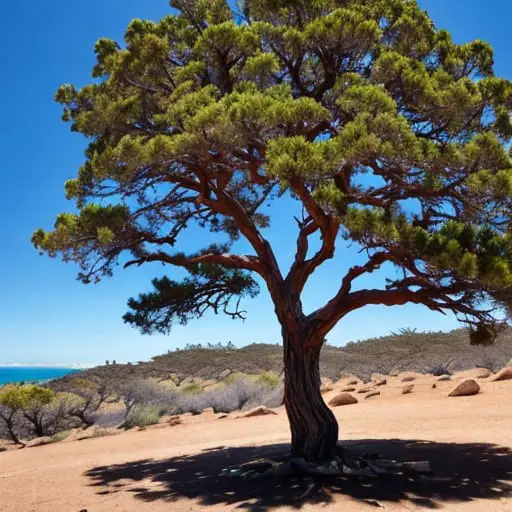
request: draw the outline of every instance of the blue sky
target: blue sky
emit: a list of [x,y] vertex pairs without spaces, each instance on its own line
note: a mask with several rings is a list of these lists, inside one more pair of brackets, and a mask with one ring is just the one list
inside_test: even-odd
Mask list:
[[[76,281],[76,268],[37,254],[30,244],[31,233],[38,227],[51,228],[56,214],[72,207],[64,198],[63,182],[74,175],[83,158],[84,141],[60,121],[60,108],[51,100],[58,85],[67,82],[82,85],[88,82],[93,61],[93,45],[102,36],[120,39],[129,20],[135,17],[157,19],[169,12],[167,0],[88,0],[84,2],[27,0],[5,3],[0,21],[0,36],[2,79],[0,83],[0,144],[2,185],[0,207],[0,363],[94,363],[106,360],[139,361],[189,343],[229,341],[239,345],[255,342],[280,342],[280,332],[267,294],[263,291],[258,299],[245,303],[249,319],[244,323],[213,315],[174,329],[170,336],[143,336],[121,322],[128,298],[148,289],[150,280],[160,269],[150,267],[118,272],[115,277],[97,285],[85,286]],[[439,27],[449,29],[458,43],[477,38],[489,41],[495,48],[497,74],[512,78],[512,62],[509,57],[512,39],[509,23],[512,12],[512,4],[507,0],[484,2],[480,0],[421,0],[421,5],[429,11]],[[454,317],[443,317],[417,306],[398,308],[370,308],[354,313],[342,321],[329,337],[331,343],[340,345],[352,340],[382,335],[406,326],[426,330],[447,330],[458,326]],[[307,310],[319,305],[334,292],[340,274],[355,262],[355,250],[349,249],[318,275],[307,289],[304,304]],[[284,264],[289,261],[294,245],[294,223],[280,216],[268,234]],[[374,285],[379,276],[362,281],[360,285]],[[190,237],[184,241],[186,246],[194,246],[194,240]]]

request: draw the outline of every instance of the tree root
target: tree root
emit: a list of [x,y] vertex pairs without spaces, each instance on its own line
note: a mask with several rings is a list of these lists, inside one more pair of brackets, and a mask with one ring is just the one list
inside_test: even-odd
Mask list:
[[383,459],[377,454],[365,454],[361,456],[351,457],[344,454],[328,462],[322,463],[312,463],[300,458],[293,458],[283,462],[278,462],[267,459],[262,459],[250,462],[234,469],[225,469],[221,474],[225,476],[233,476],[251,479],[272,476],[282,477],[291,476],[300,476],[371,477],[394,476],[418,476],[431,474],[429,461],[401,462],[388,459]]

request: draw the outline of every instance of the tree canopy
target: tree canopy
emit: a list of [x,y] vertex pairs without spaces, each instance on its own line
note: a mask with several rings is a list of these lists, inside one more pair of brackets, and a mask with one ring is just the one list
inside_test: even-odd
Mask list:
[[[512,133],[512,82],[494,75],[492,47],[480,40],[457,45],[446,30],[439,30],[414,0],[246,0],[235,13],[224,0],[171,0],[174,12],[157,23],[135,19],[129,24],[123,44],[104,38],[97,42],[93,82],[80,89],[64,84],[55,95],[64,108],[64,120],[90,141],[79,175],[65,184],[67,198],[75,200],[78,212],[58,215],[53,231],[37,230],[32,243],[43,252],[80,264],[80,279],[88,283],[110,275],[119,262],[126,266],[157,262],[187,270],[190,276],[178,283],[169,277],[154,280],[154,291],[130,300],[125,320],[147,332],[168,330],[175,321],[183,323],[212,309],[241,318],[240,299],[258,294],[257,276],[268,286],[280,323],[291,331],[305,331],[308,341],[321,343],[337,322],[353,310],[372,304],[397,305],[417,303],[439,312],[452,312],[472,326],[472,342],[487,343],[494,339],[500,311],[507,312],[512,282],[512,160],[509,150]],[[305,315],[299,298],[311,274],[349,241],[357,242],[366,260],[339,277],[339,290],[325,306]],[[304,215],[297,220],[297,245],[292,266],[285,274],[264,234],[272,224],[266,204],[289,195],[302,204]],[[180,235],[193,224],[218,237],[218,242],[190,255],[178,251]],[[377,289],[357,289],[356,280],[388,264],[396,266],[385,287]],[[252,247],[250,254],[233,254],[232,245],[242,236]],[[318,252],[310,249],[313,236],[322,238]]]

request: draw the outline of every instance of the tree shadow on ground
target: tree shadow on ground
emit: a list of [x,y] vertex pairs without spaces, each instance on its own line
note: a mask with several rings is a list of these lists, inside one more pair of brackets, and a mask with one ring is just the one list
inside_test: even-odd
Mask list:
[[433,509],[442,508],[445,503],[470,501],[474,499],[498,500],[512,497],[512,449],[490,444],[462,444],[409,440],[363,440],[341,444],[353,453],[377,452],[384,457],[405,461],[429,460],[434,475],[426,477],[398,477],[374,478],[340,477],[302,478],[270,476],[252,480],[220,475],[225,468],[235,468],[247,462],[262,458],[285,460],[290,446],[283,444],[260,447],[244,447],[208,450],[198,454],[161,460],[144,460],[118,465],[94,468],[86,473],[100,494],[123,492],[133,493],[136,499],[148,502],[159,500],[170,502],[180,499],[192,499],[205,506],[221,504],[258,512],[285,505],[299,509],[306,504],[326,504],[344,496],[378,507],[386,502],[402,502]]

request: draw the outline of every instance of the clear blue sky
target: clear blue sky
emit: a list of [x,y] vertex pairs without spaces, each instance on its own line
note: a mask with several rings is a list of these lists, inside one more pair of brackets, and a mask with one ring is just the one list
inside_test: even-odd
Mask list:
[[[90,0],[79,2],[67,0],[38,1],[27,0],[23,2],[5,2],[0,20],[0,37],[2,78],[0,82],[0,152],[1,156],[0,251],[0,362],[47,363],[92,363],[112,359],[123,361],[142,360],[188,343],[231,341],[238,345],[254,342],[279,342],[280,335],[267,294],[263,292],[258,299],[245,303],[249,318],[244,324],[221,316],[211,316],[174,329],[170,336],[143,337],[122,322],[127,298],[149,288],[149,281],[159,269],[151,268],[119,271],[114,278],[97,285],[84,286],[75,280],[76,268],[38,255],[29,242],[31,234],[36,227],[51,227],[56,213],[72,207],[64,199],[63,182],[74,175],[83,158],[84,141],[60,121],[60,108],[51,100],[55,91],[64,81],[82,85],[88,82],[93,61],[93,45],[100,36],[121,39],[128,21],[134,17],[157,19],[169,12],[167,0]],[[450,0],[422,0],[439,27],[450,29],[458,43],[477,38],[488,40],[495,48],[497,73],[512,78],[510,19],[512,15],[511,0]],[[405,326],[426,330],[445,330],[458,326],[454,317],[442,317],[423,308],[414,306],[392,309],[376,307],[359,311],[346,318],[328,338],[334,344],[385,334]],[[350,250],[321,273],[309,287],[304,303],[307,310],[318,305],[333,293],[341,272],[355,262],[354,250]],[[288,261],[293,247],[294,224],[280,219],[269,234],[284,262]],[[360,283],[373,285],[376,277]]]

